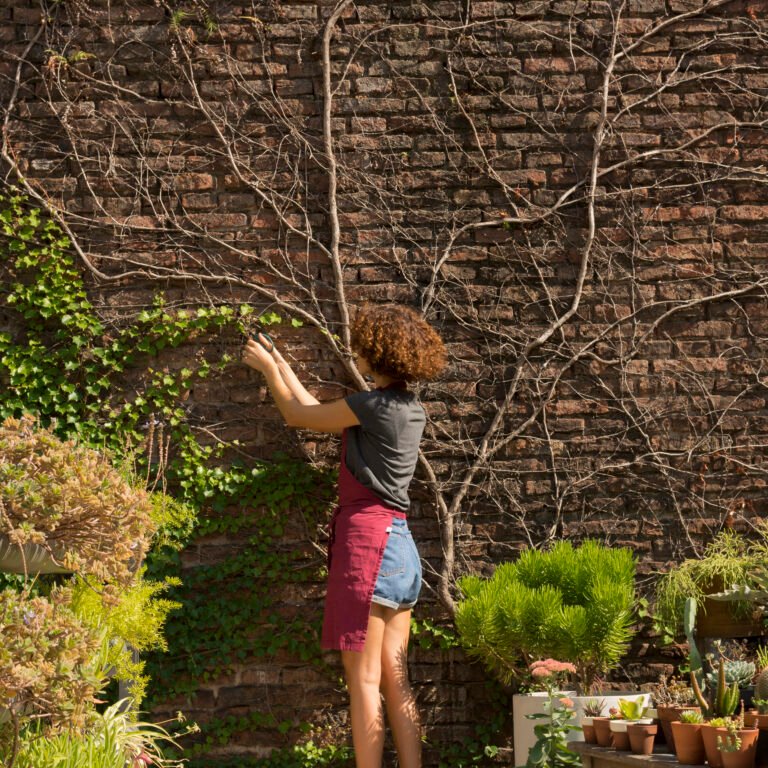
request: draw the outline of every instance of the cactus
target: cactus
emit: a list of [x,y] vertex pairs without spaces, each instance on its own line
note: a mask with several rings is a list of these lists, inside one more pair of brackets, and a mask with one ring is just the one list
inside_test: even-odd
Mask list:
[[721,656],[718,666],[717,677],[717,686],[714,694],[709,701],[704,696],[695,673],[692,669],[690,673],[692,687],[696,698],[703,712],[710,716],[728,717],[735,712],[739,702],[739,689],[738,684],[734,682],[730,686],[726,686],[725,659]]
[[702,658],[697,646],[694,633],[697,609],[697,604],[694,598],[690,597],[686,599],[684,606],[683,623],[684,629],[689,647],[689,667],[692,672],[696,673],[699,678],[703,667]]
[[[746,687],[751,681],[755,673],[755,664],[753,663],[740,660],[725,660],[725,677],[726,685],[731,686],[734,682],[741,688]],[[716,685],[716,675],[710,672],[707,676],[707,682],[711,685]]]
[[755,682],[755,688],[754,695],[756,699],[768,700],[768,667],[759,673]]

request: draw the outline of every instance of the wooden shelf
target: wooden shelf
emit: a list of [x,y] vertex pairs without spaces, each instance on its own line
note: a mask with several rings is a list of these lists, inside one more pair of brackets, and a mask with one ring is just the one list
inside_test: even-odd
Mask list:
[[[674,754],[662,750],[667,748],[665,746],[651,755],[636,755],[629,751],[622,751],[576,741],[567,743],[568,748],[581,755],[583,768],[614,768],[625,767],[639,768],[643,766],[653,766],[653,768],[681,768],[680,764]],[[698,768],[690,765],[685,768]]]

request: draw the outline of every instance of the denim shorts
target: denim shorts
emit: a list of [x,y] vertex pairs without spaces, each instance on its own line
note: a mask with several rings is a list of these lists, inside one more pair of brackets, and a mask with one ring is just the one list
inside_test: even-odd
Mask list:
[[420,558],[405,519],[393,518],[391,528],[373,594],[372,602],[395,609],[410,609],[416,604],[421,587],[422,577],[422,570]]

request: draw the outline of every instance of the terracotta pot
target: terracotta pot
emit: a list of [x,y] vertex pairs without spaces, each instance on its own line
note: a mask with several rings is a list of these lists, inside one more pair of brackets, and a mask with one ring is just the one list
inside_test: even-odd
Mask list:
[[741,748],[735,752],[720,752],[721,757],[723,764],[723,768],[752,768],[755,763],[757,740],[759,732],[757,729],[744,729],[738,731],[738,735],[741,740]]
[[[768,730],[768,714],[755,714],[755,720],[754,725],[758,728],[762,730]],[[745,717],[745,727],[747,724],[745,715]]]
[[758,768],[768,768],[768,729],[759,728],[756,752],[756,758],[755,762]]
[[654,743],[658,728],[657,724],[631,723],[627,727],[627,732],[629,739],[631,749],[633,753],[643,755],[650,755],[653,751]]
[[688,765],[699,765],[703,764],[705,757],[704,743],[703,743],[700,723],[684,723],[675,721],[670,724],[674,735],[675,753],[678,760],[681,764]]
[[584,742],[588,744],[596,744],[597,741],[593,724],[593,716],[584,716],[581,720],[581,727],[584,738]]
[[608,717],[593,717],[593,726],[595,733],[596,740],[598,745],[603,747],[607,747],[611,746],[611,742],[610,721]]
[[724,727],[716,727],[705,723],[701,727],[701,734],[705,749],[706,761],[711,768],[723,768],[721,754],[717,748],[717,736],[724,736],[727,732]]
[[626,720],[613,720],[609,721],[611,745],[615,750],[628,751],[630,748],[630,744],[627,729],[628,724]]
[[757,710],[751,709],[743,713],[743,718],[745,727],[750,728],[755,727],[757,714]]
[[671,752],[675,752],[674,737],[669,723],[679,720],[680,713],[684,711],[700,711],[700,707],[696,706],[690,706],[686,707],[680,706],[657,706],[657,716],[660,723],[665,740]]

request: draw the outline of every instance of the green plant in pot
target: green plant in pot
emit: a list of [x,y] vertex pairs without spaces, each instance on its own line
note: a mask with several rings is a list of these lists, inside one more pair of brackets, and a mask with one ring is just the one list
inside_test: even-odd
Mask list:
[[733,531],[725,530],[718,534],[706,548],[702,556],[687,559],[661,577],[656,584],[654,619],[657,629],[669,643],[674,642],[683,631],[682,620],[685,602],[691,597],[703,614],[713,607],[712,599],[730,601],[731,624],[735,627],[739,621],[743,624],[756,608],[761,609],[760,600],[768,601],[768,580],[764,565],[768,560],[768,525],[756,527],[755,536],[748,539]]
[[629,548],[608,548],[595,541],[586,541],[578,548],[567,542],[558,542],[548,550],[525,550],[517,561],[500,565],[488,580],[469,575],[459,581],[463,596],[457,607],[456,622],[462,644],[470,655],[481,660],[495,676],[505,683],[520,680],[529,662],[535,658],[552,657],[571,662],[577,669],[577,682],[580,692],[589,692],[598,676],[606,674],[618,664],[634,634],[635,608],[635,558]]
[[108,456],[72,440],[61,440],[49,429],[42,428],[32,416],[7,420],[0,427],[0,533],[13,546],[36,545],[46,550],[55,564],[64,569],[92,577],[111,584],[113,588],[130,584],[156,529],[152,516],[152,503],[148,492],[127,479],[110,464]]
[[582,712],[581,725],[585,742],[589,744],[593,744],[597,743],[597,739],[594,727],[594,719],[601,717],[606,705],[605,700],[593,698],[584,703]]
[[679,720],[671,723],[671,728],[674,735],[674,751],[679,762],[684,765],[699,765],[703,763],[705,758],[704,746],[701,731],[701,726],[705,719],[699,710],[686,710],[680,713]]

